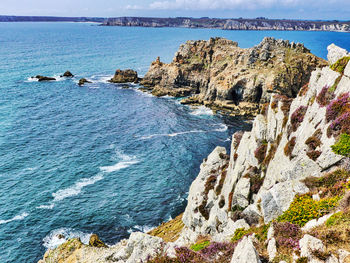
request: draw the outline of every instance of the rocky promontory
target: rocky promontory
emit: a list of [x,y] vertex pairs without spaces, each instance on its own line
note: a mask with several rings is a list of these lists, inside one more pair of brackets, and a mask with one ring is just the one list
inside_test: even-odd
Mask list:
[[[292,263],[316,262],[321,263],[345,263],[350,261],[350,94],[350,55],[332,44],[329,48],[329,66],[313,70],[310,77],[293,99],[274,90],[264,96],[270,96],[269,102],[254,119],[252,131],[233,133],[230,154],[224,147],[218,147],[202,162],[198,176],[190,187],[187,206],[183,215],[158,227],[148,234],[136,232],[131,234],[130,238],[109,247],[97,247],[92,244],[104,244],[100,241],[85,245],[78,239],[72,239],[55,249],[47,251],[41,263],[57,262],[82,263],[98,262],[141,263],[186,263],[257,263],[261,262]],[[290,61],[304,53],[294,51],[291,55]]]
[[302,86],[307,85],[312,71],[319,67],[327,66],[327,62],[315,56],[302,44],[271,38],[266,38],[257,46],[245,49],[238,47],[238,43],[222,38],[212,38],[208,41],[189,41],[185,44],[181,45],[173,60],[170,64],[162,63],[159,58],[152,63],[141,84],[152,90],[152,94],[159,96],[169,95],[178,97],[191,95],[192,97],[183,101],[184,104],[203,104],[212,108],[227,111],[236,115],[257,115],[259,104],[269,102],[271,93],[278,93],[292,98],[296,96]]

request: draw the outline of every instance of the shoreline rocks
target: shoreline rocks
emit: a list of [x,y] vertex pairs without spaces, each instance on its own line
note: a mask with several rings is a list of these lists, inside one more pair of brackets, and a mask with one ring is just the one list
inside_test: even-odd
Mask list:
[[83,78],[82,77],[79,81],[78,85],[81,86],[85,85],[87,83],[91,83],[93,82],[86,80],[88,79]]
[[67,71],[62,75],[59,77],[64,77],[71,78],[75,76],[69,71]]
[[43,75],[38,75],[34,77],[31,78],[35,78],[38,79],[39,82],[48,81],[56,81],[56,79],[52,77],[42,76]]

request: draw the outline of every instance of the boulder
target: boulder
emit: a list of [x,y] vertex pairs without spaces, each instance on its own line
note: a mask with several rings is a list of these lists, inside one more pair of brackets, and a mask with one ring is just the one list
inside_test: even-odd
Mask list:
[[340,59],[346,56],[349,56],[350,54],[348,51],[335,45],[336,44],[332,44],[327,47],[328,53],[327,57],[328,61],[330,64],[334,64],[336,62]]
[[273,238],[269,240],[267,248],[268,253],[269,257],[269,260],[272,262],[276,256],[277,254],[277,249],[276,242],[275,238]]
[[74,77],[74,75],[69,71],[67,71],[62,75],[59,77],[66,77],[71,78],[69,77]]
[[92,234],[89,241],[89,245],[93,247],[103,248],[107,248],[108,246],[103,243],[99,238],[97,234]]
[[42,76],[43,75],[38,75],[34,78],[38,79],[39,82],[46,81],[56,81],[56,79],[52,77]]
[[130,69],[124,70],[117,69],[114,76],[109,82],[114,83],[130,83],[128,82],[136,83],[139,81],[137,72],[133,70]]
[[258,254],[256,249],[255,248],[253,243],[252,236],[245,236],[238,244],[235,250],[231,260],[231,263],[259,263],[261,262]]
[[325,247],[322,242],[322,241],[310,235],[306,234],[303,238],[299,240],[300,252],[300,256],[303,257],[307,257],[309,261],[313,260],[315,258],[314,253],[316,251],[323,252],[325,251]]
[[88,79],[83,78],[82,77],[79,81],[78,85],[81,86],[82,86],[86,83],[91,83],[93,82],[86,80]]

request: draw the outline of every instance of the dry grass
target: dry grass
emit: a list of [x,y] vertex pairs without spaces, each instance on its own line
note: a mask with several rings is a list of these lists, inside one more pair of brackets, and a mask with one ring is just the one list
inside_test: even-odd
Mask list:
[[162,224],[149,232],[147,233],[150,235],[162,238],[165,242],[172,242],[176,241],[179,237],[180,233],[182,230],[184,226],[182,219],[183,214],[181,214],[174,219],[168,222]]

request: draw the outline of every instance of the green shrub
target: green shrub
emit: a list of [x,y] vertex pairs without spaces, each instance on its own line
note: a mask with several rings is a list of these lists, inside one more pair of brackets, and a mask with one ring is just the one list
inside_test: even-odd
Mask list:
[[301,195],[297,196],[291,204],[288,210],[285,211],[282,215],[277,218],[277,221],[282,222],[289,222],[300,226],[304,226],[308,221],[321,217],[326,214],[330,212],[333,208],[337,206],[340,198],[339,196],[328,198],[322,199],[318,201],[313,200],[309,194],[304,194],[306,195]]
[[196,252],[197,252],[209,246],[210,245],[210,241],[206,240],[202,241],[201,241],[195,244],[194,244],[190,247],[191,249],[192,250]]
[[350,157],[350,135],[349,135],[345,133],[343,134],[341,134],[340,137],[336,143],[332,146],[331,147],[334,153],[345,156],[346,157]]
[[231,240],[233,242],[235,242],[243,238],[245,235],[250,234],[251,234],[251,229],[246,230],[243,228],[239,228],[235,231],[234,235]]
[[345,69],[347,65],[350,60],[350,57],[344,57],[340,59],[337,62],[330,66],[331,69],[342,74],[343,74]]

